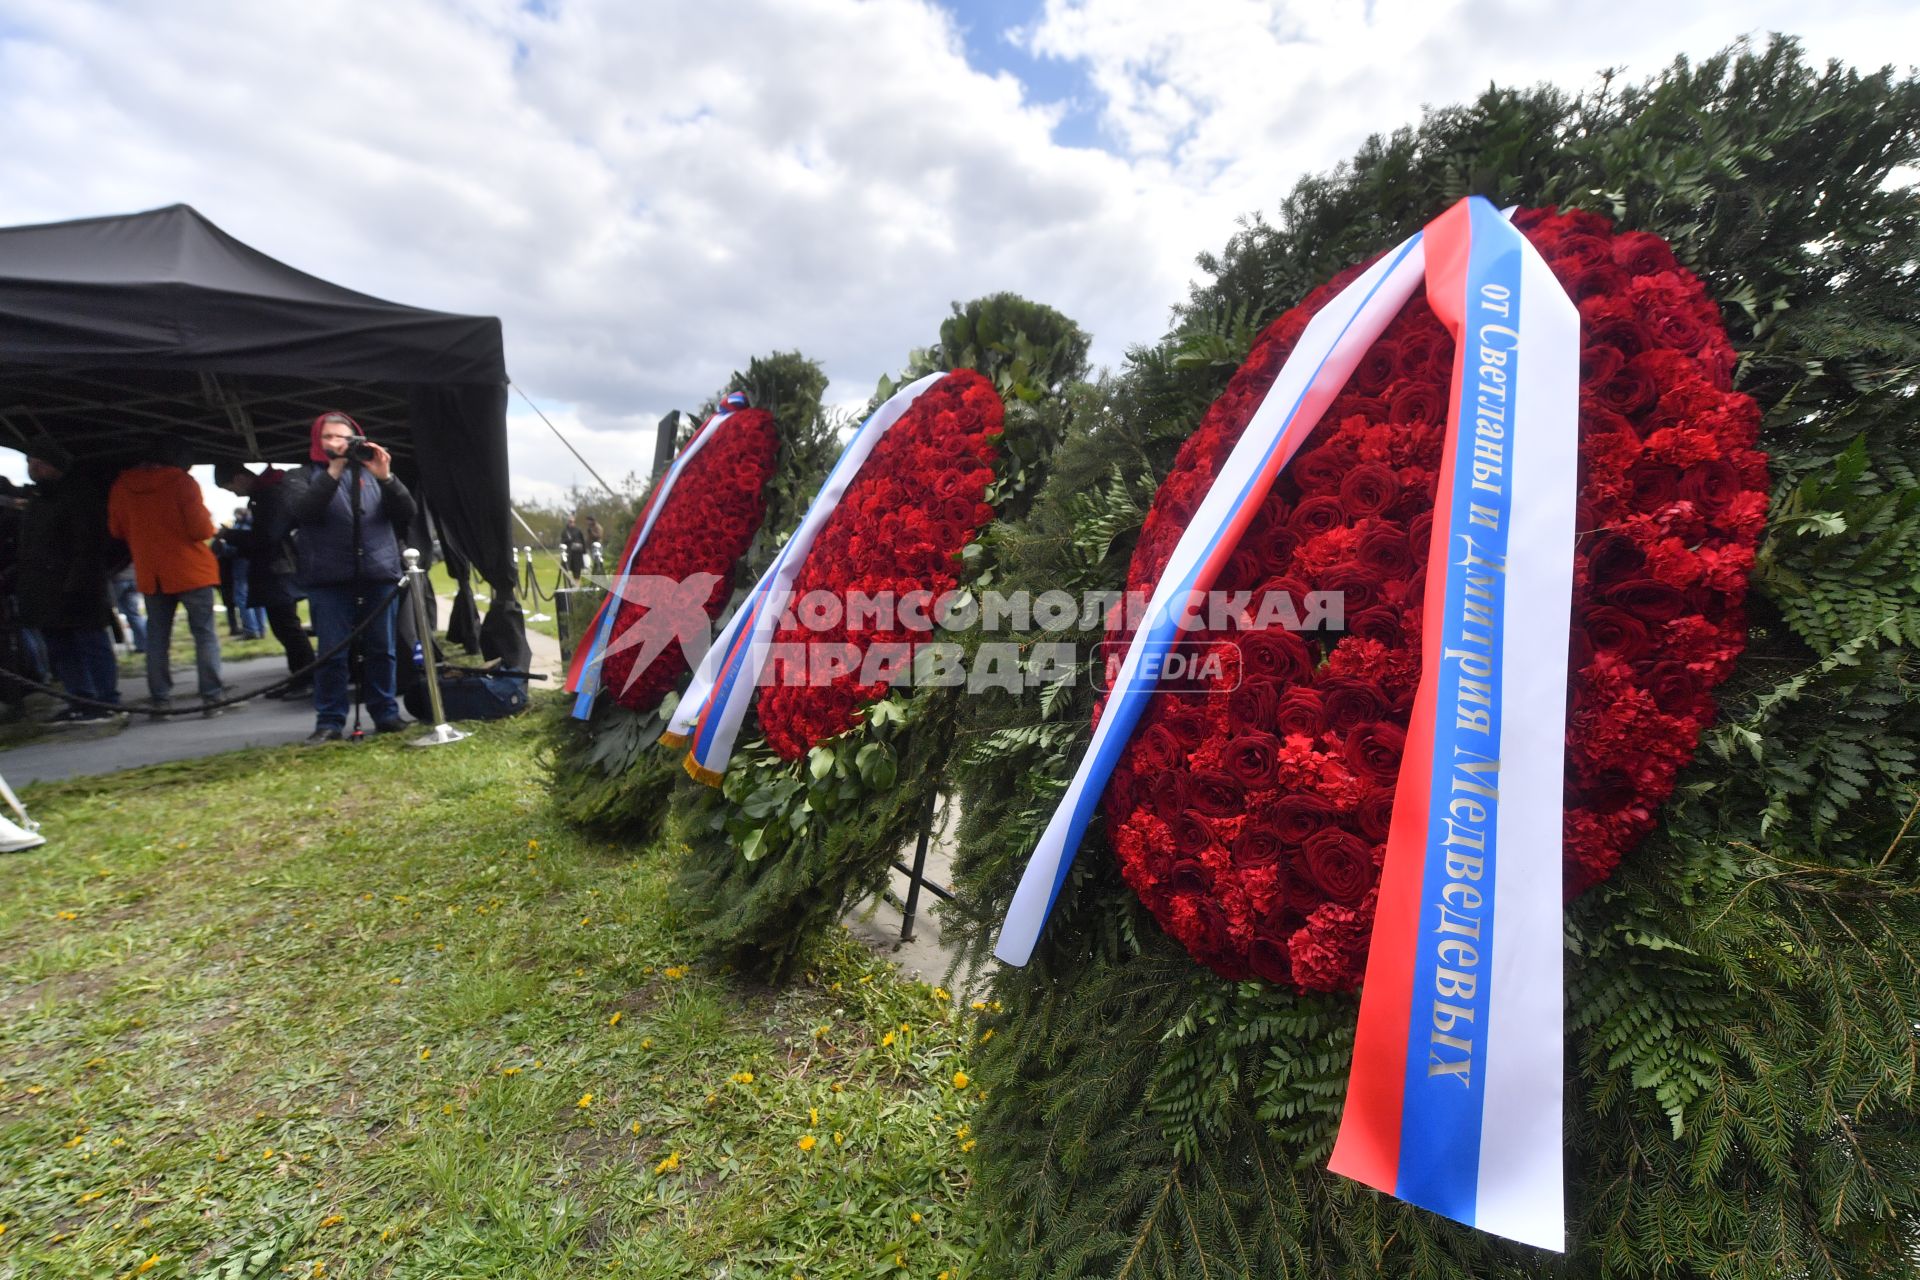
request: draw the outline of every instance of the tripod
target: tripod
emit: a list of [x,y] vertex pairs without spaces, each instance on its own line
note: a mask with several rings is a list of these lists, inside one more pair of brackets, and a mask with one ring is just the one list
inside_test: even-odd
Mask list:
[[[357,625],[364,603],[361,484],[364,468],[360,459],[350,457],[346,473],[349,485],[349,502],[351,522],[351,548],[353,559],[353,571],[351,583],[352,621]],[[356,639],[349,649],[348,660],[353,716],[349,740],[355,742],[363,741],[365,734],[362,724],[362,711],[365,692],[365,656],[363,640]]]

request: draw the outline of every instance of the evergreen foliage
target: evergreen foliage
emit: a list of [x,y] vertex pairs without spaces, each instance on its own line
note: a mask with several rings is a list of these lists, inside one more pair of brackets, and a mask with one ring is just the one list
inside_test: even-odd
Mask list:
[[[1365,145],[1348,165],[1298,183],[1271,223],[1256,216],[1215,256],[1164,340],[1131,353],[1127,371],[1074,398],[1074,420],[1028,525],[1002,540],[1003,588],[1118,590],[1152,490],[1261,325],[1341,268],[1380,251],[1468,192],[1506,204],[1581,206],[1664,236],[1718,298],[1741,358],[1735,381],[1761,403],[1777,487],[1750,606],[1752,645],[1721,697],[1722,717],[1650,839],[1567,913],[1569,1252],[1561,1259],[1466,1230],[1325,1172],[1349,1067],[1356,1003],[1217,979],[1164,936],[1121,880],[1096,821],[1030,966],[994,975],[974,1188],[982,1274],[1004,1277],[1836,1277],[1911,1275],[1920,1256],[1920,886],[1916,609],[1920,611],[1920,414],[1920,201],[1910,180],[1920,155],[1920,80],[1809,66],[1788,39],[1581,94],[1497,89]],[[960,725],[962,907],[947,925],[983,961],[1025,861],[1086,744],[1093,689],[1085,679],[1009,701],[971,700]]]
[[[571,718],[572,701],[554,702],[544,713],[549,720],[543,740],[556,812],[567,822],[642,845],[658,837],[682,773],[679,757],[653,749],[673,708],[671,702],[648,714],[636,714],[602,695],[585,724]],[[798,352],[777,352],[753,359],[693,415],[672,411],[681,424],[676,445],[683,447],[727,393],[744,392],[752,406],[772,411],[780,442],[778,463],[766,486],[767,512],[735,578],[735,602],[769,565],[784,540],[797,525],[837,454],[840,419],[821,403],[829,381],[821,365]],[[624,544],[607,547],[609,560],[620,554]]]
[[[751,711],[722,790],[697,797],[677,816],[673,833],[689,847],[680,884],[697,935],[707,947],[753,975],[785,977],[806,946],[860,898],[884,890],[893,856],[929,820],[937,794],[945,787],[955,718],[963,701],[955,687],[926,687],[919,679],[870,707],[855,728],[815,746],[806,759],[785,762],[767,747]],[[965,584],[980,590],[995,583],[1002,533],[1024,513],[1042,483],[1068,414],[1062,391],[1084,376],[1089,339],[1070,319],[1052,308],[1004,292],[955,306],[935,347],[913,352],[899,378],[882,378],[869,413],[903,384],[940,369],[974,368],[993,381],[1007,409],[995,479],[986,496],[999,517],[965,550]],[[953,630],[940,636],[970,649],[979,637]]]

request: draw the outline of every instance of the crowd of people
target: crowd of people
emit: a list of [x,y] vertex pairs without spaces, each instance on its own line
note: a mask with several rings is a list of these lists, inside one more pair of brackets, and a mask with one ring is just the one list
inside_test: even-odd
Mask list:
[[[310,745],[342,740],[351,706],[349,655],[358,651],[360,695],[378,733],[404,727],[398,703],[393,585],[401,575],[400,543],[416,512],[414,498],[392,471],[392,457],[345,414],[330,411],[313,420],[308,461],[291,469],[216,463],[214,483],[246,501],[229,524],[217,528],[177,441],[164,441],[143,461],[109,476],[82,464],[51,440],[28,447],[28,488],[0,482],[0,586],[10,618],[0,665],[37,682],[57,681],[69,700],[51,719],[61,723],[104,723],[124,714],[114,636],[143,654],[147,697],[138,709],[164,718],[173,706],[172,636],[175,617],[183,610],[194,644],[195,690],[202,715],[219,715],[232,693],[224,683],[215,606],[218,594],[232,635],[257,638],[269,630],[284,651],[289,679],[268,697],[312,699],[316,717]],[[313,636],[299,615],[304,598]]]

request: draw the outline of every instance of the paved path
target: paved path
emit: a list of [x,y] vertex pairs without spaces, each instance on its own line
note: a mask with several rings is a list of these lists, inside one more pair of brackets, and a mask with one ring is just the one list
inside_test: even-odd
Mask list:
[[[244,748],[298,743],[314,730],[312,701],[287,702],[257,699],[231,708],[212,720],[182,715],[158,721],[134,714],[124,726],[81,726],[56,730],[36,741],[0,752],[0,773],[13,785],[111,773],[165,762],[196,758]],[[223,675],[229,687],[241,692],[263,689],[285,675],[284,659],[276,656],[223,663]],[[529,629],[528,639],[534,655],[532,669],[539,674],[560,671],[558,641]],[[176,672],[175,701],[183,706],[193,699],[191,669]],[[137,677],[122,679],[123,696],[141,697],[144,682]]]

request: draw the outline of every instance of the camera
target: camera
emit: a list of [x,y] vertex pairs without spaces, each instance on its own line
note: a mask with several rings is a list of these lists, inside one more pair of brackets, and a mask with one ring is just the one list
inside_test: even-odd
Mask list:
[[355,435],[348,438],[343,455],[353,462],[365,463],[373,461],[376,456],[374,448],[364,436]]

